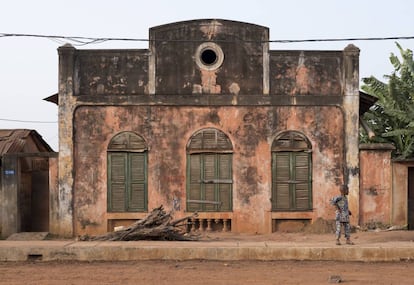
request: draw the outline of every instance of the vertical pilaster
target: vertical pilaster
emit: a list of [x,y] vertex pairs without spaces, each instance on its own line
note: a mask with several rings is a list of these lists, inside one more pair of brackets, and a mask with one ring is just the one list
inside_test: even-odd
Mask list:
[[59,194],[58,171],[58,156],[54,157],[49,157],[49,232],[56,235],[59,231],[59,218],[58,220],[59,197],[58,192]]
[[74,62],[75,48],[68,43],[58,49],[59,59],[59,147],[58,170],[59,187],[57,195],[57,211],[51,224],[51,228],[55,229],[57,235],[64,237],[73,237],[73,184],[74,180],[73,175],[73,119],[75,103],[74,94]]
[[347,184],[349,188],[349,199],[350,209],[352,213],[351,220],[353,224],[359,224],[359,197],[359,129],[359,54],[360,50],[355,46],[351,44],[343,50],[344,58],[343,64],[344,80],[344,96],[343,105],[345,117],[345,124],[344,143],[345,151],[344,180],[344,184]]
[[149,64],[148,69],[148,94],[150,95],[154,95],[156,90],[156,82],[155,84],[156,78],[156,44],[155,37],[154,33],[150,32],[150,37],[149,48],[150,52],[148,64]]
[[270,60],[269,53],[268,30],[266,30],[266,36],[264,37],[262,45],[263,45],[263,94],[265,95],[269,95],[270,87]]

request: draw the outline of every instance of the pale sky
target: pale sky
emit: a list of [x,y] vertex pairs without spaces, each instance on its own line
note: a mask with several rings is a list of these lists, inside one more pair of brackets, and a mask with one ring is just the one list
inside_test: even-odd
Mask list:
[[[210,0],[206,1],[186,0],[152,0],[148,1],[126,0],[73,0],[69,1],[55,0],[12,0],[3,2],[0,6],[0,33],[15,34],[33,34],[42,35],[148,39],[148,31],[151,27],[179,21],[211,18],[231,20],[251,23],[268,27],[270,32],[270,40],[285,40],[348,38],[378,38],[414,36],[414,1],[406,0],[347,0],[291,0],[287,1],[269,0]],[[58,108],[55,104],[42,100],[58,91],[58,59],[57,48],[66,43],[44,38],[22,37],[0,37],[0,129],[35,129],[54,150],[58,151]],[[394,42],[399,41],[403,48],[414,50],[414,40],[387,40],[385,41],[359,41],[270,44],[270,50],[341,50],[351,43],[360,48],[360,78],[373,75],[382,80],[384,75],[392,72],[393,68],[389,61],[390,53],[400,54]],[[79,49],[132,48],[148,48],[148,42],[125,42],[116,41],[99,44],[93,44],[75,47]]]

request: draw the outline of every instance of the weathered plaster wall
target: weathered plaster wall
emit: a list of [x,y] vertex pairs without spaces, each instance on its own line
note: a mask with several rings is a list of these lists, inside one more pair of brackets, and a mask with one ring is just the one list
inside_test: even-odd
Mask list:
[[74,86],[75,90],[74,95],[102,95],[106,94],[119,95],[126,94],[130,95],[143,94],[148,94],[148,50],[78,50],[75,60],[75,67],[77,71],[75,75]]
[[[155,57],[155,84],[156,94],[243,94],[252,95],[263,94],[263,63],[267,53],[268,28],[252,24],[221,20],[202,20],[181,22],[150,28],[150,49]],[[216,70],[204,70],[196,67],[197,49],[204,42],[215,42],[223,50],[224,60],[221,67]]]
[[414,164],[410,163],[405,163],[393,162],[392,168],[393,172],[392,176],[393,178],[392,185],[393,183],[392,208],[392,225],[408,225],[408,167],[414,167]]
[[343,72],[342,68],[343,60],[341,51],[331,51],[327,52],[313,51],[270,51],[270,94],[275,95],[321,95],[325,96],[342,94],[342,80]]
[[359,224],[362,225],[380,223],[387,225],[391,223],[392,191],[392,176],[391,153],[392,148],[388,145],[377,144],[372,144],[368,145],[360,145],[360,219]]
[[[107,220],[110,215],[106,212],[107,174],[107,146],[113,136],[122,131],[132,131],[141,135],[148,144],[148,210],[163,204],[168,210],[172,207],[173,199],[178,199],[181,211],[176,213],[177,217],[185,215],[186,159],[186,144],[193,133],[203,128],[210,127],[218,128],[229,136],[234,147],[233,160],[233,217],[232,230],[243,232],[261,233],[270,231],[267,216],[271,209],[270,197],[271,193],[271,158],[270,151],[272,140],[279,131],[296,130],[305,134],[312,141],[313,177],[313,193],[314,217],[332,218],[333,211],[328,198],[335,195],[343,178],[341,170],[343,159],[343,119],[341,109],[334,107],[278,107],[166,107],[160,106],[90,107],[84,106],[77,109],[75,115],[75,165],[74,204],[75,234],[92,234],[101,233],[107,230]],[[132,214],[125,214],[123,218],[134,218]],[[120,213],[117,218],[122,218]]]

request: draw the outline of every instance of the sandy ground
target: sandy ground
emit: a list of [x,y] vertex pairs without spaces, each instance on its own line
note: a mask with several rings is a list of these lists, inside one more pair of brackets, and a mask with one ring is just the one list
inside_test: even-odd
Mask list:
[[[408,261],[385,263],[294,261],[274,261],[270,262],[256,261],[198,261],[167,261],[123,262],[30,262],[16,263],[12,262],[0,263],[0,284],[40,284],[44,285],[57,284],[162,284],[174,285],[221,284],[255,284],[259,285],[278,284],[332,284],[339,280],[345,284],[414,284],[414,262]],[[203,234],[202,239],[207,242],[212,240],[287,241],[318,243],[334,243],[334,236],[330,234],[279,233],[268,235]],[[414,231],[391,231],[389,232],[358,232],[351,235],[356,245],[370,243],[396,243],[400,241],[414,241]]]

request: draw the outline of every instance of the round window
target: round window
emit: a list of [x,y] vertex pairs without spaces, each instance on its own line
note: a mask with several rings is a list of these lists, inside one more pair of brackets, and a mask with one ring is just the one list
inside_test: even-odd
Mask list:
[[195,57],[196,62],[199,67],[200,68],[208,70],[214,70],[220,67],[222,64],[224,60],[224,55],[222,49],[217,44],[209,42],[210,43],[204,43],[200,45],[197,49]]
[[201,60],[204,64],[209,65],[213,64],[215,63],[217,59],[217,55],[214,50],[209,49],[205,49],[207,50],[202,51],[201,56]]

